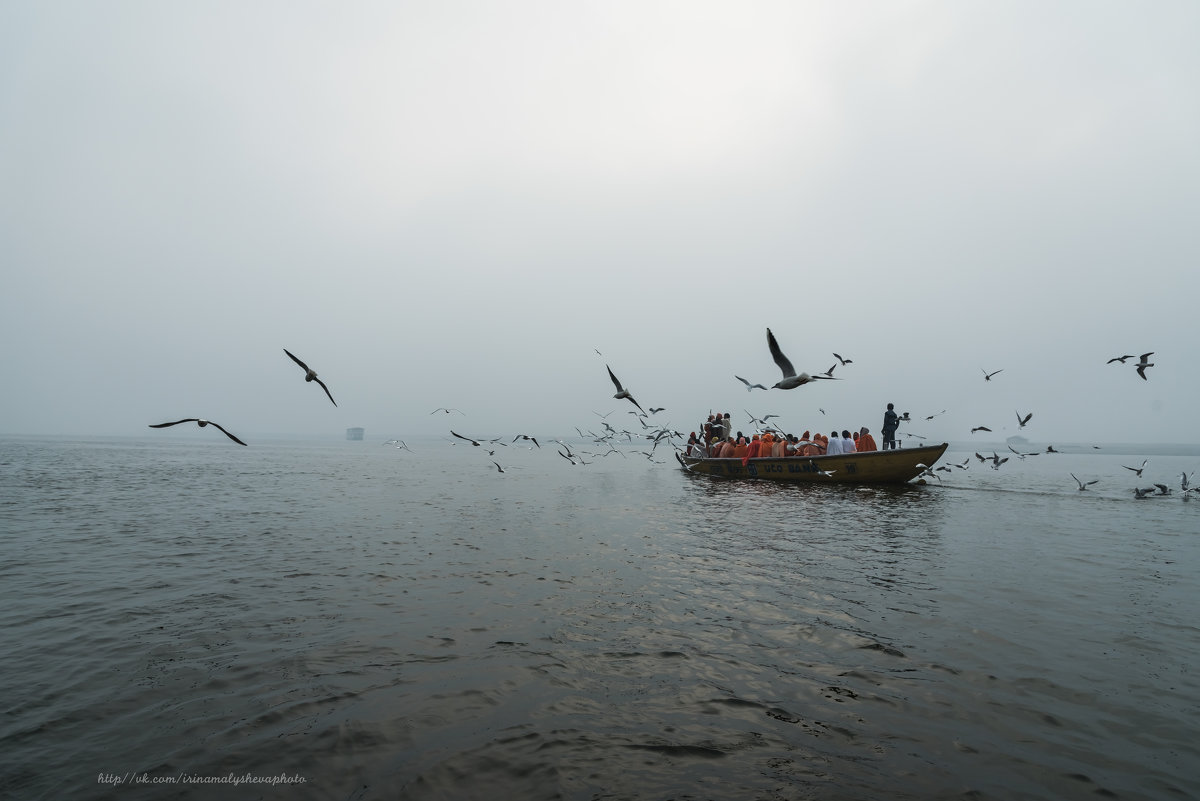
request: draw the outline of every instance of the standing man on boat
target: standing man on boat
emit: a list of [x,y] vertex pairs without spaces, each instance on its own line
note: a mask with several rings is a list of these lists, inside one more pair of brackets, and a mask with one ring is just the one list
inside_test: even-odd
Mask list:
[[884,416],[882,427],[883,445],[884,450],[896,448],[895,434],[899,425],[899,417],[894,410],[894,403],[888,403]]

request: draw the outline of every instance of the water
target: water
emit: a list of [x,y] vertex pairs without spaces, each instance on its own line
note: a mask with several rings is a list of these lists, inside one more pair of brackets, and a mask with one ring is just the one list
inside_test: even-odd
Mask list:
[[[0,796],[23,799],[879,799],[1200,798],[1200,682],[1191,668],[1200,656],[1200,604],[1195,591],[1200,555],[1200,501],[1179,498],[1178,474],[1200,467],[1199,456],[1153,456],[1141,483],[1120,466],[1146,457],[1062,453],[1012,461],[995,471],[953,450],[942,461],[972,464],[922,488],[788,486],[697,478],[629,451],[573,467],[548,448],[499,448],[494,459],[465,443],[411,442],[416,454],[370,442],[233,444],[198,429],[192,435],[100,440],[0,438]],[[1173,497],[1136,501],[1129,488],[1157,480],[1177,488]],[[231,778],[292,781],[285,787],[211,784]],[[1101,482],[1080,493],[1068,473]]]

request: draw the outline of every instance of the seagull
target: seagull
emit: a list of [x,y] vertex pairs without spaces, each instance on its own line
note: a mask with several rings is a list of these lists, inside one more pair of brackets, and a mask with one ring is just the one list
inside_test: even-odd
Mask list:
[[455,437],[471,442],[472,445],[477,447],[481,445],[481,443],[471,438],[460,435],[452,430],[449,432]]
[[241,445],[246,446],[247,444],[215,422],[198,418],[186,418],[177,421],[159,424],[152,424],[148,427],[155,428],[164,428],[188,422],[195,422],[202,428],[210,424],[222,432],[233,441]]
[[843,366],[850,363],[853,363],[853,360],[849,359],[845,359],[835,352],[833,354],[839,361]]
[[494,464],[500,473],[504,473],[505,472],[497,462],[493,461],[492,463]]
[[333,404],[336,408],[337,405],[325,383],[318,378],[316,372],[310,368],[302,361],[284,347],[286,354],[305,371],[305,382],[311,382],[315,381],[322,387]]
[[824,476],[831,476],[837,471],[824,470],[820,469],[814,461],[810,459],[809,465],[813,468],[817,474]]
[[811,376],[803,372],[797,374],[788,358],[782,353],[776,340],[770,329],[768,327],[767,336],[769,349],[773,359],[782,372],[784,378],[771,387],[779,389],[793,389],[817,379],[823,379],[838,380],[826,375]]
[[1124,364],[1126,360],[1133,357],[1133,355],[1122,355],[1124,356],[1115,357],[1110,359],[1105,363],[1110,364],[1114,362],[1119,362]]
[[1129,469],[1134,472],[1140,478],[1145,467],[1148,462],[1148,459],[1143,461],[1142,465],[1139,467],[1131,467],[1122,465],[1125,469]]
[[985,426],[978,426],[971,429],[971,434],[975,433],[979,431],[991,432],[992,430]]
[[1024,428],[1031,418],[1033,413],[1029,413],[1022,418],[1019,412],[1016,412],[1016,416],[1019,424],[1019,428]]
[[931,415],[930,415],[925,418],[927,421],[931,420],[940,415],[945,413],[946,411],[947,410],[942,410],[941,412]]
[[536,438],[524,434],[520,434],[515,437],[513,443],[520,439],[531,441],[540,449],[540,445],[536,439]]
[[1089,485],[1093,484],[1098,483],[1098,480],[1093,480],[1086,482],[1082,481],[1076,477],[1071,473],[1070,475],[1077,481],[1078,485],[1078,490],[1082,491],[1086,490]]
[[993,376],[1003,371],[1003,369],[994,371],[989,373],[981,368],[983,372],[985,377],[985,381],[990,381]]
[[457,412],[460,414],[464,414],[459,409],[453,408],[439,407],[431,412],[430,415],[435,414],[438,412],[443,412],[447,414],[451,412]]
[[1171,491],[1167,485],[1160,483],[1155,483],[1154,486],[1159,489],[1158,495],[1170,495]]
[[628,399],[645,415],[644,411],[630,393],[630,392],[623,387],[620,382],[611,370],[611,368],[606,365],[611,379],[618,392],[613,397],[616,399]]
[[393,439],[382,443],[384,445],[394,445],[398,449],[403,449],[408,450],[412,452],[411,450],[403,440]]
[[1154,488],[1139,488],[1135,487],[1133,490],[1136,498],[1142,499],[1154,493]]
[[830,367],[826,372],[820,375],[829,378],[833,378],[832,374],[834,370],[838,365],[836,363]]
[[974,452],[976,457],[981,463],[989,461],[989,459],[978,452]]
[[665,407],[651,407],[649,411],[650,414],[655,414],[661,411],[665,411]]
[[768,419],[780,417],[779,415],[773,414],[766,414],[761,418],[757,418],[749,412],[745,410],[750,419],[750,422],[756,425],[765,425]]
[[768,388],[761,384],[748,382],[750,381],[741,377],[735,375],[735,377],[744,384],[745,384],[748,392],[749,392],[756,388],[760,389],[767,390]]
[[934,469],[923,463],[918,463],[914,466],[922,469],[922,473],[918,474],[923,476],[927,475],[936,478],[941,482],[941,477],[937,475]]
[[1143,380],[1147,380],[1145,373],[1145,369],[1155,365],[1147,360],[1154,352],[1150,352],[1141,355],[1139,363],[1136,366],[1137,372]]
[[1000,466],[1004,463],[1008,461],[1008,457],[1001,458],[993,451],[993,456],[991,460],[993,462],[992,467],[993,469],[998,470]]

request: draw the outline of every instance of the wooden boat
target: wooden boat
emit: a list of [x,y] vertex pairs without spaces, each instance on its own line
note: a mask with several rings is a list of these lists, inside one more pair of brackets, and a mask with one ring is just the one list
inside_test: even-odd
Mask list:
[[686,472],[725,478],[752,478],[790,482],[812,482],[866,484],[902,484],[910,481],[932,467],[948,447],[948,442],[936,445],[846,454],[804,457],[751,458],[745,466],[740,458],[700,458],[675,454]]

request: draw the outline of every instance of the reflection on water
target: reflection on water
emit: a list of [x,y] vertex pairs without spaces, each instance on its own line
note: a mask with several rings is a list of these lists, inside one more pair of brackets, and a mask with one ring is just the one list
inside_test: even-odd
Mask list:
[[1055,490],[1059,472],[1109,469],[1100,461],[1041,463],[1024,473],[958,472],[928,486],[872,488],[711,480],[633,458],[573,467],[531,451],[508,453],[504,475],[469,450],[433,443],[414,453],[347,444],[234,449],[160,440],[94,443],[6,441],[0,468],[0,635],[8,666],[0,677],[0,795],[24,798],[227,798],[228,786],[104,786],[98,775],[303,775],[304,782],[264,793],[237,787],[233,797],[346,798],[958,798],[1186,797],[1200,794],[1193,767],[1200,759],[1191,731],[1200,689],[1190,669],[1200,651],[1194,575],[1200,560],[1193,525],[1200,503],[1137,504],[1114,484],[1093,494]]

